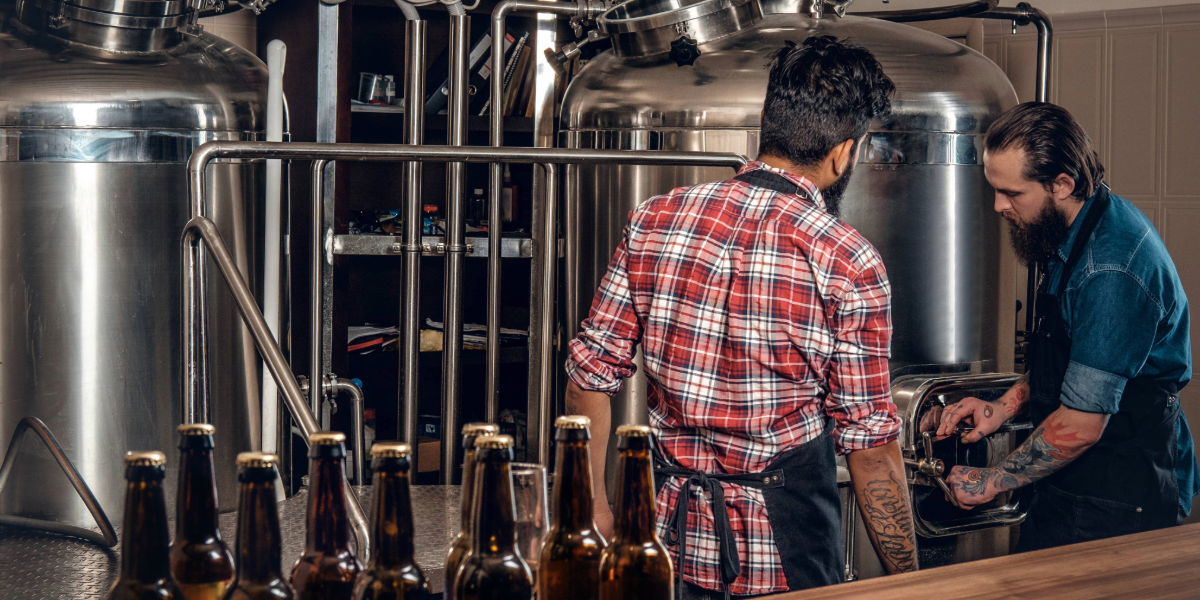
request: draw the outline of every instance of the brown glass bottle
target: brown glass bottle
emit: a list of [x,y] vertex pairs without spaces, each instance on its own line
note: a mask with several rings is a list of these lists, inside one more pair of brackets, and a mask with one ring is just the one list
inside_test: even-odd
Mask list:
[[168,522],[162,482],[165,476],[165,455],[157,451],[144,452],[130,452],[125,457],[127,488],[121,539],[121,569],[119,577],[108,593],[107,600],[181,600],[184,594],[171,577],[168,558],[169,544]]
[[636,598],[673,599],[673,569],[666,549],[657,537],[655,529],[655,493],[652,471],[650,427],[624,424],[617,429],[619,456],[615,502],[613,540],[603,553],[600,566],[600,600],[627,600]]
[[544,540],[538,565],[538,600],[591,600],[598,597],[600,558],[606,544],[593,521],[593,491],[588,442],[590,438],[590,420],[583,416],[564,416],[557,419],[555,437],[557,444],[553,497],[554,505],[554,520]]
[[291,600],[295,593],[283,575],[281,565],[281,537],[275,487],[278,459],[275,455],[244,451],[237,456],[238,478],[240,483],[236,548],[236,577],[222,600]]
[[460,503],[460,530],[451,543],[446,562],[445,569],[444,600],[455,600],[453,581],[463,560],[470,550],[471,545],[472,505],[475,480],[475,441],[477,437],[488,435],[499,435],[499,426],[489,423],[468,423],[462,427],[464,457]]
[[213,426],[200,423],[179,425],[181,462],[179,468],[176,509],[176,532],[169,554],[171,574],[183,591],[185,600],[219,600],[234,577],[233,557],[226,543],[221,539],[218,527],[218,509],[213,460]]
[[506,435],[478,437],[475,442],[475,483],[472,498],[472,516],[473,526],[471,548],[453,580],[456,600],[528,600],[532,597],[533,585],[531,571],[515,546],[515,511],[511,484],[510,465],[513,459],[513,439]]
[[359,576],[355,586],[354,600],[424,600],[432,594],[423,572],[414,559],[414,530],[409,479],[411,449],[409,445],[397,442],[377,442],[371,446],[375,512],[374,529],[375,550],[365,571]]
[[350,530],[346,506],[344,434],[334,432],[316,432],[309,437],[310,479],[305,550],[292,569],[290,582],[298,600],[352,600],[354,580],[363,568],[350,550],[349,541]]

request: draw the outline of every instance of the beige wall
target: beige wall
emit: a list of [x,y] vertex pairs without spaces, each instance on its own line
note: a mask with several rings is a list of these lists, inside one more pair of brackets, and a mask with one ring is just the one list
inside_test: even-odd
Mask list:
[[238,45],[252,53],[256,53],[256,18],[252,11],[246,10],[240,10],[233,13],[220,15],[204,19],[201,23],[206,31],[232,42]]
[[[1134,202],[1154,222],[1169,249],[1192,304],[1193,357],[1200,354],[1200,250],[1200,3],[1183,6],[1084,13],[1054,17],[1055,34],[1050,100],[1069,109],[1099,146],[1111,188],[1118,194]],[[1022,28],[1013,36],[1009,22],[987,21],[984,25],[984,53],[1007,72],[1022,101],[1034,99],[1036,36],[1031,27]],[[1181,399],[1194,433],[1200,433],[1200,380],[1184,389]],[[1019,268],[1017,289],[1024,294],[1024,270]]]

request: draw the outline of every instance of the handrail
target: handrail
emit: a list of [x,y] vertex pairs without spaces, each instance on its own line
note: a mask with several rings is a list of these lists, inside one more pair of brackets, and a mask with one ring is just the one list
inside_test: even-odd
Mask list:
[[[192,214],[182,236],[183,268],[185,415],[196,415],[208,359],[200,343],[204,323],[202,281],[199,275],[203,257],[202,246],[209,249],[265,362],[283,394],[286,405],[306,436],[320,429],[296,379],[268,328],[251,290],[246,284],[215,224],[203,215],[207,203],[204,174],[209,163],[219,158],[256,158],[414,162],[443,162],[552,164],[651,164],[739,168],[749,160],[736,154],[650,151],[449,146],[214,141],[203,144],[192,153],[187,166],[189,205]],[[365,561],[369,554],[368,525],[357,498],[351,494],[348,508],[359,544],[359,558]],[[543,361],[541,377],[545,380],[552,367],[551,361]],[[541,393],[542,402],[547,402],[553,392],[546,390]],[[551,344],[551,339],[543,339],[542,344]],[[446,433],[447,443],[454,433]],[[556,246],[552,239],[546,244]]]

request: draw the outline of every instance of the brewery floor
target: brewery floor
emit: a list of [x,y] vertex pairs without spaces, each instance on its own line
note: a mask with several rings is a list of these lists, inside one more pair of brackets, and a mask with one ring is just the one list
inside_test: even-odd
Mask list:
[[[0,599],[57,600],[102,599],[119,572],[120,556],[119,547],[110,550],[70,537],[12,528],[0,528]],[[458,529],[460,488],[456,486],[414,486],[412,499],[416,528],[416,557],[436,593],[442,590],[444,577],[443,566],[449,544]],[[304,490],[280,504],[280,517],[283,551],[283,566],[286,572],[302,552],[305,540],[305,518],[307,495]],[[236,513],[220,515],[220,529],[223,537],[232,548],[235,539]],[[372,495],[366,487],[356,488],[366,514],[371,514]]]

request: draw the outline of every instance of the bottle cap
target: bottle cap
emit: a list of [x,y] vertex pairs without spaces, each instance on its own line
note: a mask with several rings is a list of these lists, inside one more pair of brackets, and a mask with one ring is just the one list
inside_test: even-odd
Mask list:
[[565,415],[557,418],[555,422],[555,427],[559,429],[569,429],[576,430],[589,428],[591,424],[590,418],[580,415]]
[[463,436],[473,436],[498,435],[500,431],[499,426],[492,423],[474,422],[463,425],[461,432]]
[[197,436],[206,435],[210,436],[214,434],[215,429],[212,425],[204,423],[190,423],[177,426],[177,432],[182,436]]
[[166,455],[159,451],[130,451],[124,456],[124,461],[127,466],[144,467],[153,467],[164,466],[166,463]]
[[371,457],[394,458],[408,458],[411,454],[411,448],[409,444],[398,442],[384,441],[386,442],[376,442],[371,446],[370,453]]
[[649,426],[641,425],[628,425],[622,425],[617,428],[615,434],[622,437],[649,437],[651,434],[651,429]]
[[508,435],[484,435],[475,439],[475,447],[478,449],[505,449],[512,448],[514,444],[513,438]]
[[236,461],[237,467],[252,468],[271,468],[278,466],[278,458],[276,455],[259,452],[242,452],[237,455]]
[[309,444],[315,446],[333,446],[345,443],[346,436],[340,432],[324,431],[316,432],[309,436]]

